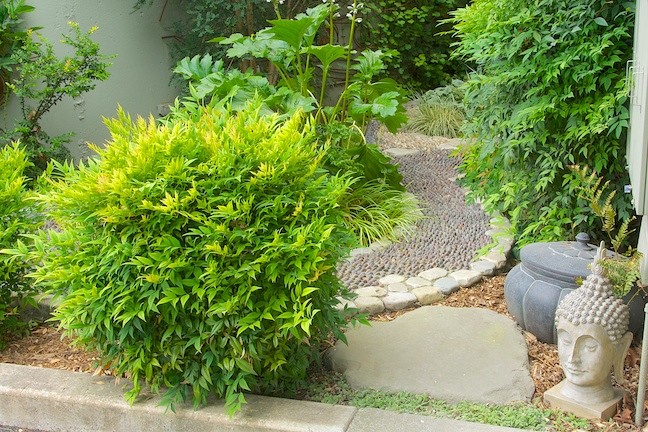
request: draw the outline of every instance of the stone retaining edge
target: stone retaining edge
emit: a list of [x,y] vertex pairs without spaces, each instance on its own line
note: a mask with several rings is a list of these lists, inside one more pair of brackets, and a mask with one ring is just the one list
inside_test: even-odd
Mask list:
[[119,383],[112,377],[18,365],[0,363],[0,425],[55,431],[86,432],[181,431],[186,432],[225,431],[246,432],[261,431],[266,432],[283,431],[343,432],[347,430],[357,410],[355,407],[334,405],[253,395],[246,395],[247,403],[240,412],[231,418],[226,414],[223,401],[215,400],[206,407],[196,410],[189,404],[177,405],[174,413],[159,406],[159,397],[141,398],[131,407],[124,399],[124,388],[128,386],[124,380]]
[[[409,278],[396,274],[390,274],[379,279],[377,286],[363,287],[353,290],[358,295],[352,302],[338,296],[339,303],[338,309],[343,310],[348,307],[361,313],[373,314],[380,313],[386,310],[395,311],[407,308],[418,304],[422,306],[436,303],[461,288],[467,288],[481,281],[483,277],[491,276],[498,270],[505,266],[514,243],[510,221],[505,217],[499,214],[491,214],[489,229],[484,233],[492,238],[492,246],[488,252],[472,261],[467,269],[462,269],[451,272],[442,268],[433,268],[425,270],[415,277]],[[378,242],[367,247],[353,250],[351,256],[371,253],[389,245]],[[367,295],[366,292],[375,291]]]
[[448,419],[370,409],[252,395],[246,395],[247,403],[240,412],[231,418],[226,414],[222,400],[213,400],[206,407],[195,410],[188,404],[177,406],[174,413],[159,406],[159,397],[142,397],[131,407],[125,400],[123,394],[128,385],[125,381],[118,382],[112,377],[60,370],[0,363],[0,425],[18,428],[36,429],[52,432],[201,432],[215,431],[244,432],[366,432],[379,430],[383,432],[519,432],[523,430]]

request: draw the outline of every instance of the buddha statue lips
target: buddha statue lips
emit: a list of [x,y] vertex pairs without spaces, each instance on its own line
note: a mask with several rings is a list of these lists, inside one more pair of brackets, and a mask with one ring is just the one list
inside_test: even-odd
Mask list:
[[609,401],[615,397],[615,392],[611,382],[611,373],[613,369],[618,382],[623,382],[623,361],[632,340],[632,333],[627,331],[629,322],[629,310],[622,300],[614,297],[611,285],[598,261],[604,258],[604,245],[602,244],[592,266],[592,272],[578,289],[574,290],[561,301],[556,312],[556,320],[558,351],[560,362],[566,378],[561,390],[563,395],[580,403],[593,404]]

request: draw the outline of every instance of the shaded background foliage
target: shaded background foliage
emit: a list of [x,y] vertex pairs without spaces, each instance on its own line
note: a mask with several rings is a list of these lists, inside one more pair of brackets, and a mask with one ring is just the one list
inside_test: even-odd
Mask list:
[[[192,57],[197,54],[210,54],[218,59],[225,56],[226,47],[221,45],[209,42],[212,38],[229,36],[234,33],[249,35],[267,26],[267,20],[276,18],[272,4],[264,0],[243,0],[239,1],[223,0],[165,0],[166,4],[175,3],[185,15],[184,19],[180,20],[174,24],[174,33],[171,45],[173,59],[177,61],[187,56]],[[285,17],[289,18],[311,6],[321,4],[321,0],[286,0],[280,8]],[[137,9],[150,5],[154,0],[137,0],[133,8]],[[245,67],[254,65],[244,64]]]
[[[356,40],[358,48],[389,50],[394,56],[387,65],[387,74],[393,78],[416,90],[433,88],[449,83],[454,76],[462,77],[465,72],[464,62],[450,57],[451,45],[455,40],[453,35],[445,32],[451,29],[450,25],[443,22],[452,10],[466,5],[468,0],[398,0],[392,1],[375,0],[364,2],[362,30]],[[225,50],[223,46],[208,42],[213,38],[238,33],[249,35],[267,26],[267,20],[276,18],[272,5],[265,0],[165,0],[169,2],[176,1],[186,15],[185,19],[175,24],[172,52],[175,61],[198,54],[210,54],[216,58],[224,57]],[[322,0],[286,0],[283,5],[279,5],[283,18],[290,18],[310,7],[322,4]],[[155,0],[136,0],[135,9],[146,6]],[[254,63],[241,62],[243,69],[260,66]],[[343,12],[338,22],[343,23],[346,19]],[[348,2],[339,1],[344,11]]]
[[453,77],[463,77],[466,70],[464,61],[457,58],[451,58],[451,46],[456,40],[452,34],[443,32],[451,30],[450,24],[442,21],[450,17],[450,12],[467,4],[468,0],[375,0],[365,3],[369,10],[366,16],[363,43],[375,49],[392,50],[397,52],[387,66],[390,77],[416,90],[430,89],[449,83]]

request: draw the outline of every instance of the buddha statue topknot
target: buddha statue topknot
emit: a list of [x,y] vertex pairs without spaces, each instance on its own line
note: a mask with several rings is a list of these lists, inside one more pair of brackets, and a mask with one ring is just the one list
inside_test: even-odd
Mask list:
[[[622,300],[615,297],[610,283],[600,262],[606,256],[603,242],[592,265],[592,272],[585,280],[581,286],[570,293],[561,301],[556,311],[556,321],[558,352],[560,360],[566,379],[545,394],[545,398],[553,405],[557,405],[555,398],[563,398],[570,404],[578,406],[579,410],[571,410],[580,415],[599,418],[610,418],[622,393],[612,386],[611,373],[613,368],[617,381],[623,382],[623,361],[632,340],[632,333],[628,331],[629,319],[629,310]],[[592,412],[587,415],[590,407]],[[570,407],[561,406],[566,409]]]

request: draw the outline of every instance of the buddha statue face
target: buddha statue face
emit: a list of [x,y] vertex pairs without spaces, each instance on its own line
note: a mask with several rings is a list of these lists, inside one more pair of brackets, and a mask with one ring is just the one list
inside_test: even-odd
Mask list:
[[611,284],[599,262],[606,254],[602,243],[592,267],[592,272],[580,287],[565,296],[556,309],[556,323],[559,359],[566,378],[561,391],[565,396],[582,403],[597,403],[606,402],[614,398],[615,393],[611,383],[611,372],[613,368],[618,382],[623,382],[623,360],[632,340],[632,333],[628,332],[629,310],[622,300],[614,297]]
[[610,378],[613,367],[617,370],[617,376],[622,376],[622,369],[624,356],[631,341],[631,334],[627,333],[620,340],[615,342],[611,341],[605,328],[598,324],[580,324],[576,325],[561,317],[558,321],[558,351],[561,365],[567,380],[570,384],[566,386],[567,395],[576,400],[582,400],[585,392],[589,395],[587,399],[595,399],[600,402],[611,399],[614,394]]

